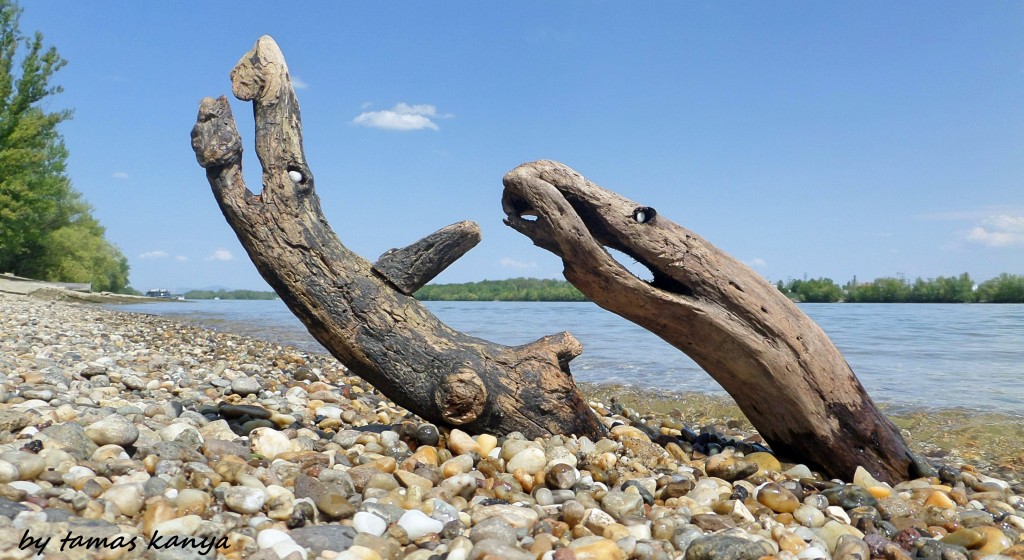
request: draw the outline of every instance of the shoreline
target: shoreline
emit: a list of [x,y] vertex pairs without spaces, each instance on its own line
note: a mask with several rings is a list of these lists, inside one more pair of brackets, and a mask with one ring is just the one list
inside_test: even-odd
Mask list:
[[[994,473],[1024,481],[1024,409],[1018,414],[980,411],[964,407],[921,406],[875,400],[879,407],[901,430],[913,449],[927,457],[974,464]],[[723,390],[714,392],[672,391],[626,384],[576,381],[582,393],[589,399],[607,403],[615,396],[621,403],[643,412],[685,411],[682,417],[692,425],[737,421],[748,431],[755,430],[729,395]],[[237,333],[231,327],[219,329],[205,321],[192,319],[182,316],[153,314],[120,309],[107,309],[118,313],[139,314],[250,339],[292,348],[268,338]],[[334,361],[333,357],[318,344],[316,349],[291,349]],[[103,306],[118,302],[98,302]]]
[[[935,413],[896,419],[915,445],[934,446],[933,457],[949,464],[938,478],[903,482],[892,488],[862,476],[855,485],[824,481],[804,466],[781,463],[751,445],[760,439],[726,399],[696,394],[681,397],[612,386],[588,386],[583,390],[612,433],[600,441],[558,436],[529,441],[514,437],[470,436],[430,426],[392,403],[329,356],[204,328],[175,318],[0,294],[0,558],[30,558],[35,551],[18,546],[28,536],[57,558],[144,558],[153,535],[180,535],[184,558],[213,557],[187,544],[218,542],[217,558],[269,560],[447,558],[565,559],[576,558],[720,558],[723,550],[742,550],[738,558],[854,558],[853,553],[908,559],[923,551],[948,551],[947,558],[973,559],[1000,552],[1024,553],[1024,485],[1003,427],[995,426],[992,442],[980,439],[978,455],[952,441],[919,442],[918,434],[951,432]],[[142,544],[123,548],[59,550],[62,535]],[[646,435],[652,429],[673,435],[687,428],[707,435],[703,443],[660,445]]]

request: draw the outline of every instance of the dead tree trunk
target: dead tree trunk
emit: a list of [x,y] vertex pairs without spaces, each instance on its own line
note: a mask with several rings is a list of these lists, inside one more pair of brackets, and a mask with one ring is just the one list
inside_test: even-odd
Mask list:
[[[725,388],[777,454],[818,467],[830,476],[850,480],[858,464],[880,480],[897,481],[930,469],[911,452],[893,424],[879,412],[836,347],[815,323],[761,276],[695,234],[647,208],[591,183],[577,172],[557,162],[541,161],[522,165],[504,177],[503,209],[507,215],[505,223],[563,259],[565,277],[598,305],[643,326],[691,357]],[[648,268],[654,274],[651,283],[639,279],[614,260],[604,247],[620,250]]]
[[282,53],[271,38],[264,36],[244,55],[231,73],[233,92],[240,100],[253,100],[256,129],[256,150],[263,169],[263,191],[257,196],[247,190],[241,172],[241,141],[226,98],[203,98],[191,142],[224,215],[262,276],[321,344],[350,369],[400,405],[432,422],[476,432],[506,433],[519,430],[530,438],[553,433],[573,433],[595,437],[605,431],[580,395],[569,371],[568,362],[581,353],[581,346],[568,332],[549,336],[523,346],[508,347],[475,338],[447,327],[409,295],[480,241],[479,227],[469,221],[450,226],[404,249],[390,251],[374,266],[342,245],[324,217],[303,152],[299,109]]

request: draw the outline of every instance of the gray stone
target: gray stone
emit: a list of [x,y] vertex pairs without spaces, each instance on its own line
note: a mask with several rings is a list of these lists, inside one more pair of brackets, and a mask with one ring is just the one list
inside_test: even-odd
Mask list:
[[203,456],[194,450],[184,447],[176,442],[166,442],[160,441],[151,446],[141,450],[136,457],[140,459],[144,458],[149,455],[156,455],[163,460],[187,462],[195,461],[204,462],[205,460]]
[[534,560],[534,556],[528,552],[494,539],[486,539],[475,543],[470,556],[472,558],[500,558],[504,560]]
[[12,520],[19,513],[23,511],[28,511],[30,508],[20,503],[3,498],[0,498],[0,516],[6,517]]
[[258,380],[247,377],[238,377],[231,382],[231,392],[241,396],[245,396],[259,393],[262,388]]
[[98,447],[86,434],[84,428],[80,425],[74,422],[67,422],[67,423],[50,426],[44,429],[41,433],[53,440],[61,444],[64,450],[72,455],[79,460],[84,460],[89,459]]
[[471,541],[475,543],[488,539],[512,546],[516,545],[516,530],[510,525],[499,517],[490,517],[473,526],[469,534]]
[[128,390],[144,390],[149,382],[145,379],[135,375],[127,375],[122,378],[122,382]]
[[643,499],[641,495],[619,491],[609,491],[600,502],[603,510],[610,514],[618,520],[631,516],[639,515],[643,510]]
[[290,535],[297,544],[311,550],[313,556],[321,554],[324,550],[339,551],[347,550],[352,545],[356,532],[350,527],[339,525],[318,525],[320,526],[302,527],[291,530]]
[[686,550],[685,560],[756,560],[768,552],[757,543],[737,537],[712,535],[695,539]]
[[925,560],[967,560],[971,557],[966,548],[932,539],[921,539],[922,544],[917,551],[917,558]]

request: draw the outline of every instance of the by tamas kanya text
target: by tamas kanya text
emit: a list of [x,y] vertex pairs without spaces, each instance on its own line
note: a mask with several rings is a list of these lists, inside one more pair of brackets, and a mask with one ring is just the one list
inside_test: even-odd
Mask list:
[[[161,535],[156,530],[149,541],[142,541],[146,549],[154,549],[187,548],[195,550],[204,556],[214,549],[229,548],[227,536],[216,537],[212,536],[199,537],[176,535]],[[87,550],[112,549],[126,549],[131,552],[137,548],[139,537],[123,535],[101,537],[77,535],[69,530],[66,535],[57,541],[60,552],[81,548]],[[52,536],[40,537],[33,537],[27,528],[19,544],[19,549],[23,550],[33,548],[41,552],[50,545]]]

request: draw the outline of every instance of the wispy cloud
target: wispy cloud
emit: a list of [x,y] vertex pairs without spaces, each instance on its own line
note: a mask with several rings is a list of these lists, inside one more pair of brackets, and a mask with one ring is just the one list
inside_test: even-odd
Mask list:
[[1024,215],[1015,216],[1007,214],[1000,214],[987,217],[966,233],[966,241],[992,247],[1004,247],[1018,245],[1024,245]]
[[1024,215],[1024,206],[1016,205],[985,205],[980,207],[972,209],[963,209],[926,213],[915,216],[916,219],[928,221],[980,221],[994,216],[1003,215]]
[[178,255],[174,257],[174,260],[178,262],[186,262],[189,260],[187,256],[182,255]]
[[211,255],[206,258],[207,261],[230,261],[234,259],[234,257],[229,250],[222,249],[216,249]]
[[357,125],[388,130],[405,131],[427,129],[438,130],[439,126],[433,120],[450,118],[455,115],[439,113],[434,105],[424,104],[411,105],[404,103],[399,103],[392,108],[387,110],[363,112],[354,118],[352,124]]
[[142,253],[139,256],[139,258],[144,259],[161,259],[169,257],[168,253],[162,250],[155,250]]
[[757,268],[765,267],[767,263],[765,260],[759,257],[757,257],[748,261],[747,264],[752,267]]
[[303,90],[308,89],[309,85],[297,76],[291,76],[291,82],[294,89]]
[[129,178],[129,174],[123,171],[117,171],[111,174],[112,179],[124,180]]
[[512,268],[519,269],[523,269],[536,268],[538,265],[534,262],[521,261],[507,257],[503,257],[499,262],[502,267]]

